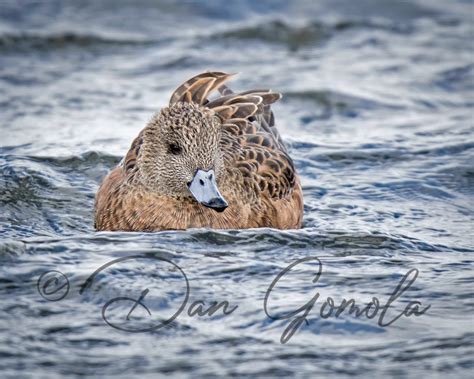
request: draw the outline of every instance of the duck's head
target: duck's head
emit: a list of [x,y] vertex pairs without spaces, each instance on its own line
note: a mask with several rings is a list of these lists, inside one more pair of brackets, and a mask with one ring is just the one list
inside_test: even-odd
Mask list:
[[228,205],[219,190],[219,185],[222,181],[224,173],[223,160],[220,147],[221,131],[221,120],[212,110],[191,102],[176,102],[153,117],[143,132],[143,140],[138,158],[140,173],[144,183],[149,190],[172,197],[190,197],[199,203],[222,213]]

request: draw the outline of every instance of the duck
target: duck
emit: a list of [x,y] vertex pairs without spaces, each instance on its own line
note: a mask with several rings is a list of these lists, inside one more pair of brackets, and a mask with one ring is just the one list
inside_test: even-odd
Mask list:
[[225,83],[235,75],[222,72],[205,72],[192,77],[173,92],[168,105],[155,114],[133,141],[125,157],[105,178],[98,189],[95,199],[95,230],[100,231],[120,231],[153,232],[168,230],[183,230],[195,228],[227,229],[273,228],[283,230],[301,228],[302,224],[304,203],[301,182],[289,153],[275,125],[275,119],[271,105],[282,97],[280,93],[262,89],[234,92]]

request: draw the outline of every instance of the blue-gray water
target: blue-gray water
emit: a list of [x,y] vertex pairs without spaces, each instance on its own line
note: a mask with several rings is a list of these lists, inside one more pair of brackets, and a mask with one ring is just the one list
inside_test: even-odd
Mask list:
[[[474,84],[473,1],[252,1],[232,2],[112,1],[0,1],[0,9],[0,370],[4,378],[102,377],[211,376],[378,377],[471,377],[473,372],[474,132],[472,105]],[[285,94],[275,109],[277,123],[301,174],[305,198],[305,217],[303,230],[192,231],[153,233],[96,233],[93,228],[93,199],[101,179],[120,160],[134,138],[154,112],[167,103],[171,91],[186,78],[207,69],[241,73],[231,85],[237,89],[269,87]],[[376,297],[384,304],[405,273],[412,269],[420,270],[416,281],[394,304],[393,316],[413,300],[430,307],[424,315],[401,318],[391,326],[381,327],[377,320],[344,313],[337,317],[321,318],[321,306],[329,295],[336,303],[353,298],[362,306]],[[279,339],[291,320],[271,320],[264,312],[264,296],[273,279],[293,261],[318,256],[324,268],[318,283],[311,283],[317,268],[314,261],[303,262],[282,279],[269,298],[269,313],[282,316],[308,302],[317,290],[321,295],[304,323],[285,345]],[[148,288],[144,302],[152,314],[151,318],[140,305],[125,322],[132,301],[114,302],[106,313],[111,321],[138,328],[170,317],[183,302],[185,286],[180,271],[162,258],[180,266],[189,280],[190,291],[186,309],[168,327],[145,333],[127,333],[106,325],[101,315],[102,306],[115,297],[137,298]],[[38,293],[37,283],[42,272],[58,270],[69,278],[69,294],[58,302],[47,301]],[[188,306],[197,299],[207,303],[226,300],[237,309],[229,316],[189,317]],[[150,253],[148,258],[123,261],[102,271],[80,295],[80,286],[97,268],[113,259]]]

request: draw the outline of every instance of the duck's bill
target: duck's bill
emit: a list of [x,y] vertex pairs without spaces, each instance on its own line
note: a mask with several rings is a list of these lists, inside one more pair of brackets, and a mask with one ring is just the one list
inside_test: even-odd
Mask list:
[[198,169],[192,181],[188,183],[188,187],[191,193],[198,202],[205,206],[213,209],[218,212],[223,212],[229,205],[220,193],[216,182],[214,170],[204,171]]

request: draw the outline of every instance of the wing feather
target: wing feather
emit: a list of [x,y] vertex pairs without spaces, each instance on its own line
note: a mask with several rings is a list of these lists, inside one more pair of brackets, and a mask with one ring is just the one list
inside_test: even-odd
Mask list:
[[[296,174],[293,162],[287,153],[286,148],[276,127],[271,105],[280,99],[282,94],[266,89],[257,89],[235,93],[224,83],[234,75],[221,72],[208,72],[195,76],[176,89],[170,100],[170,105],[180,102],[193,102],[210,109],[222,120],[222,129],[223,133],[221,147],[228,167],[234,167],[238,169],[251,188],[262,192],[272,199],[281,199],[290,195],[295,187],[296,183]],[[221,95],[209,101],[209,95],[216,89]],[[133,161],[134,157],[130,155],[129,163]]]

